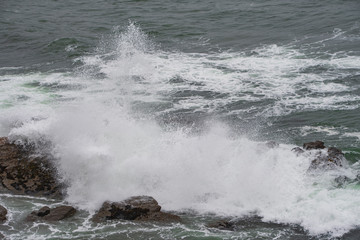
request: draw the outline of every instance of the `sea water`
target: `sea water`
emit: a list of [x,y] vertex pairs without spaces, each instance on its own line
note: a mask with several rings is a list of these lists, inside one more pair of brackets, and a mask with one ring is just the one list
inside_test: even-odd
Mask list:
[[[68,185],[65,201],[60,201],[2,193],[0,203],[9,210],[9,220],[0,227],[0,232],[9,239],[331,239],[335,238],[356,239],[360,216],[359,160],[360,156],[360,77],[360,4],[356,1],[226,1],[181,1],[175,2],[151,1],[32,1],[2,2],[0,13],[0,112],[0,134],[18,142],[29,142],[54,156],[61,181]],[[182,224],[160,224],[127,222],[91,223],[90,218],[105,200],[118,201],[134,195],[149,195],[154,197],[165,211],[171,211],[183,218]],[[298,156],[290,150],[306,141],[323,140],[326,146],[336,146],[344,151],[347,162],[344,167],[329,171],[308,172],[313,155]],[[52,224],[40,223],[31,224],[23,221],[27,214],[43,206],[54,206],[68,203],[80,211],[70,220]],[[233,220],[239,223],[235,232],[207,228],[206,224],[221,219]],[[334,179],[345,175],[350,181],[340,184]],[[268,147],[266,141],[275,141],[280,145],[275,148]]]

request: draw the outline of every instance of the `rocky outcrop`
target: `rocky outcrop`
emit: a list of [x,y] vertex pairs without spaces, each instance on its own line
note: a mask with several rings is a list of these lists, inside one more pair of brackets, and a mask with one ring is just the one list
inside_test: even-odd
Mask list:
[[337,167],[342,167],[346,161],[345,157],[341,150],[337,148],[333,147],[326,148],[326,147],[322,141],[314,141],[316,142],[312,142],[304,143],[303,145],[303,149],[302,149],[298,147],[292,149],[297,155],[309,153],[309,157],[313,157],[313,159],[309,168],[309,170],[320,169],[318,168],[325,169],[331,169]]
[[7,211],[4,207],[0,205],[0,224],[5,222],[7,218],[6,215],[7,215]]
[[3,187],[13,193],[18,194],[24,194],[40,196],[45,196],[58,198],[62,196],[61,191],[61,186],[56,178],[56,170],[52,165],[50,160],[45,157],[35,153],[33,149],[28,149],[9,142],[9,141],[5,136],[0,139],[0,182]]
[[135,196],[120,202],[104,202],[102,206],[97,213],[93,216],[92,221],[97,222],[103,222],[107,220],[128,220],[145,221],[168,222],[181,222],[181,217],[168,213],[162,212],[161,207],[155,199],[149,196]]
[[314,169],[319,168],[327,168],[342,167],[345,160],[345,157],[341,150],[338,149],[334,147],[329,147],[326,152],[319,152],[314,160],[312,160],[310,168]]
[[72,217],[76,212],[76,209],[70,206],[59,206],[54,208],[50,208],[46,206],[44,207],[43,207],[37,211],[35,211],[31,212],[31,214],[27,216],[26,221],[32,221],[30,222],[37,221],[59,221],[68,218]]

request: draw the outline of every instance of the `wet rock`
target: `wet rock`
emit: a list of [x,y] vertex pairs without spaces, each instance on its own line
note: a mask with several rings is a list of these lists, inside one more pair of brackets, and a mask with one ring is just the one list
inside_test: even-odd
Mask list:
[[56,180],[56,170],[52,165],[50,160],[45,157],[35,153],[33,149],[25,149],[25,148],[9,142],[9,140],[5,137],[0,137],[0,182],[3,187],[9,191],[16,194],[25,194],[39,196],[45,196],[59,198],[62,196],[60,183]]
[[328,153],[330,157],[333,157],[344,156],[344,155],[340,149],[333,147],[329,147],[328,149]]
[[325,147],[324,142],[320,141],[314,141],[316,142],[311,142],[305,143],[304,142],[303,147],[305,150],[318,149],[324,149]]
[[0,223],[4,223],[6,221],[7,217],[6,218],[7,212],[7,211],[4,207],[0,205]]
[[141,221],[146,221],[165,222],[181,222],[181,218],[179,216],[169,213],[163,212],[159,211],[161,212],[151,212],[145,215],[143,215],[136,219],[136,220]]
[[351,230],[347,233],[343,235],[341,239],[344,240],[359,240],[360,238],[360,228],[355,228],[357,229],[353,229]]
[[213,223],[208,224],[207,227],[210,228],[216,228],[222,230],[234,231],[235,227],[235,224],[231,222],[223,220],[222,221],[218,221]]
[[180,217],[169,213],[160,212],[161,208],[155,199],[149,196],[135,196],[120,202],[104,202],[102,206],[97,213],[93,216],[92,221],[97,222],[103,222],[107,220],[127,220],[150,221],[173,222],[177,222],[181,221]]
[[51,209],[49,207],[45,206],[46,207],[43,207],[36,212],[36,215],[39,217],[43,217],[49,214]]
[[337,167],[342,167],[346,160],[342,151],[334,147],[329,147],[326,152],[321,151],[317,153],[315,159],[311,162],[310,169],[315,169],[322,168],[331,169]]
[[43,207],[37,211],[35,211],[31,212],[31,214],[27,216],[26,221],[58,221],[71,217],[76,213],[76,209],[70,206],[60,206],[53,208],[52,209],[46,206],[44,207]]
[[299,147],[296,147],[291,150],[291,151],[295,152],[298,156],[299,155],[305,152],[304,150]]
[[303,149],[297,147],[292,149],[293,152],[297,153],[297,155],[304,154],[313,159],[310,165],[309,170],[322,169],[332,169],[337,167],[341,167],[346,164],[346,160],[344,155],[340,149],[333,147],[326,148],[323,141],[316,141],[314,142],[303,143]]

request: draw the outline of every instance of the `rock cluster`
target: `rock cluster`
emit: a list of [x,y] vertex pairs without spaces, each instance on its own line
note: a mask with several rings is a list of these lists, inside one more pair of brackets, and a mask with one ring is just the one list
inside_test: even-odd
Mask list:
[[[7,138],[3,137],[0,140],[0,182],[3,188],[15,194],[22,194],[51,197],[62,197],[62,186],[57,180],[56,170],[52,165],[51,159],[36,154],[32,148],[27,148],[11,143]],[[145,221],[170,222],[181,222],[180,217],[169,213],[162,212],[160,207],[154,198],[146,196],[139,196],[127,199],[121,202],[104,202],[100,210],[93,217],[93,222],[100,222],[115,219]],[[37,211],[32,212],[26,219],[28,221],[57,221],[68,218],[74,215],[76,211],[72,206],[60,206],[54,208],[44,207]],[[5,208],[0,208],[0,222],[5,221],[7,212]]]
[[337,167],[342,167],[346,161],[344,155],[340,149],[333,147],[326,148],[326,147],[322,141],[314,141],[316,142],[312,142],[304,143],[302,149],[298,147],[297,147],[291,150],[299,154],[303,154],[307,152],[308,151],[313,151],[314,155],[314,159],[311,161],[310,170],[322,168],[320,169],[331,169]]
[[103,222],[107,220],[129,220],[146,221],[169,222],[180,222],[181,218],[173,214],[167,213],[161,211],[161,207],[155,199],[149,196],[135,196],[120,202],[104,202],[102,206],[97,213],[93,216],[92,220],[95,222]]
[[35,211],[31,212],[31,214],[27,216],[26,221],[58,221],[71,217],[76,213],[76,209],[70,206],[59,206],[54,208],[50,208],[46,206],[44,207],[43,207],[37,211]]
[[[0,140],[0,186],[13,193],[52,197],[62,197],[62,186],[57,180],[56,170],[53,166],[50,158],[35,154],[34,150],[25,148],[12,143],[7,138],[3,137]],[[173,214],[161,211],[161,207],[155,199],[149,196],[135,196],[119,202],[112,202],[108,201],[104,202],[99,210],[92,216],[92,221],[97,223],[112,220],[151,221],[167,223],[176,223],[181,222],[181,218]],[[298,155],[307,154],[306,156],[313,157],[309,170],[318,169],[331,169],[337,167],[342,167],[346,161],[344,155],[341,150],[333,147],[327,148],[322,141],[316,141],[314,142],[304,143],[302,148],[298,147],[293,149]],[[60,206],[53,208],[47,207],[43,207],[37,211],[33,211],[26,219],[28,221],[59,221],[73,216],[76,212],[75,208],[68,206]],[[236,226],[234,222],[226,221],[220,221],[207,225],[210,228],[215,228],[223,230],[234,230]],[[0,223],[6,221],[7,210],[0,205]],[[350,180],[345,177],[340,177],[334,180],[340,185]],[[275,148],[280,145],[275,142],[269,142],[265,144],[269,148]]]
[[0,182],[3,187],[13,193],[18,194],[24,194],[40,196],[57,197],[61,197],[61,187],[56,178],[56,170],[52,165],[50,160],[33,152],[33,151],[9,142],[9,140],[5,137],[0,137]]

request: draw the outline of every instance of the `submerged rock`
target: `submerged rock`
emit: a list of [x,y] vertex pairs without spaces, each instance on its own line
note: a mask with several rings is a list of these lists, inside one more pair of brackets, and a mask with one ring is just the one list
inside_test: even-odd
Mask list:
[[161,212],[161,207],[153,197],[147,196],[135,196],[120,202],[104,202],[102,206],[97,213],[93,216],[92,221],[97,222],[103,222],[107,220],[126,220],[149,221],[174,222],[180,222],[181,218],[175,215],[168,213]]
[[[211,228],[215,228],[221,230],[241,232],[250,231],[254,229],[267,229],[272,232],[274,229],[286,229],[291,231],[296,232],[306,237],[306,233],[298,226],[294,225],[290,226],[286,224],[277,223],[275,222],[263,221],[262,217],[255,215],[249,215],[238,218],[234,218],[230,220],[225,219],[221,219],[216,221],[212,223],[207,224],[206,227]],[[305,237],[300,239],[306,239]]]
[[334,181],[336,183],[337,187],[342,187],[347,184],[351,182],[352,181],[349,177],[345,176],[339,176],[335,178]]
[[37,211],[30,212],[32,213],[31,214],[27,216],[26,221],[58,221],[71,217],[76,213],[76,209],[70,206],[60,206],[53,208],[52,209],[46,206],[44,207],[43,207]]
[[7,219],[6,214],[7,216],[7,211],[5,207],[4,209],[4,207],[0,205],[0,224],[5,222]]
[[61,197],[61,186],[56,178],[56,170],[52,165],[50,160],[43,156],[34,153],[33,150],[29,150],[12,143],[5,137],[0,137],[0,182],[3,187],[13,193],[18,194],[24,194],[40,196]]
[[222,220],[223,221],[219,221],[212,223],[208,224],[207,227],[210,228],[216,228],[222,230],[234,231],[235,229],[235,224],[233,222]]

